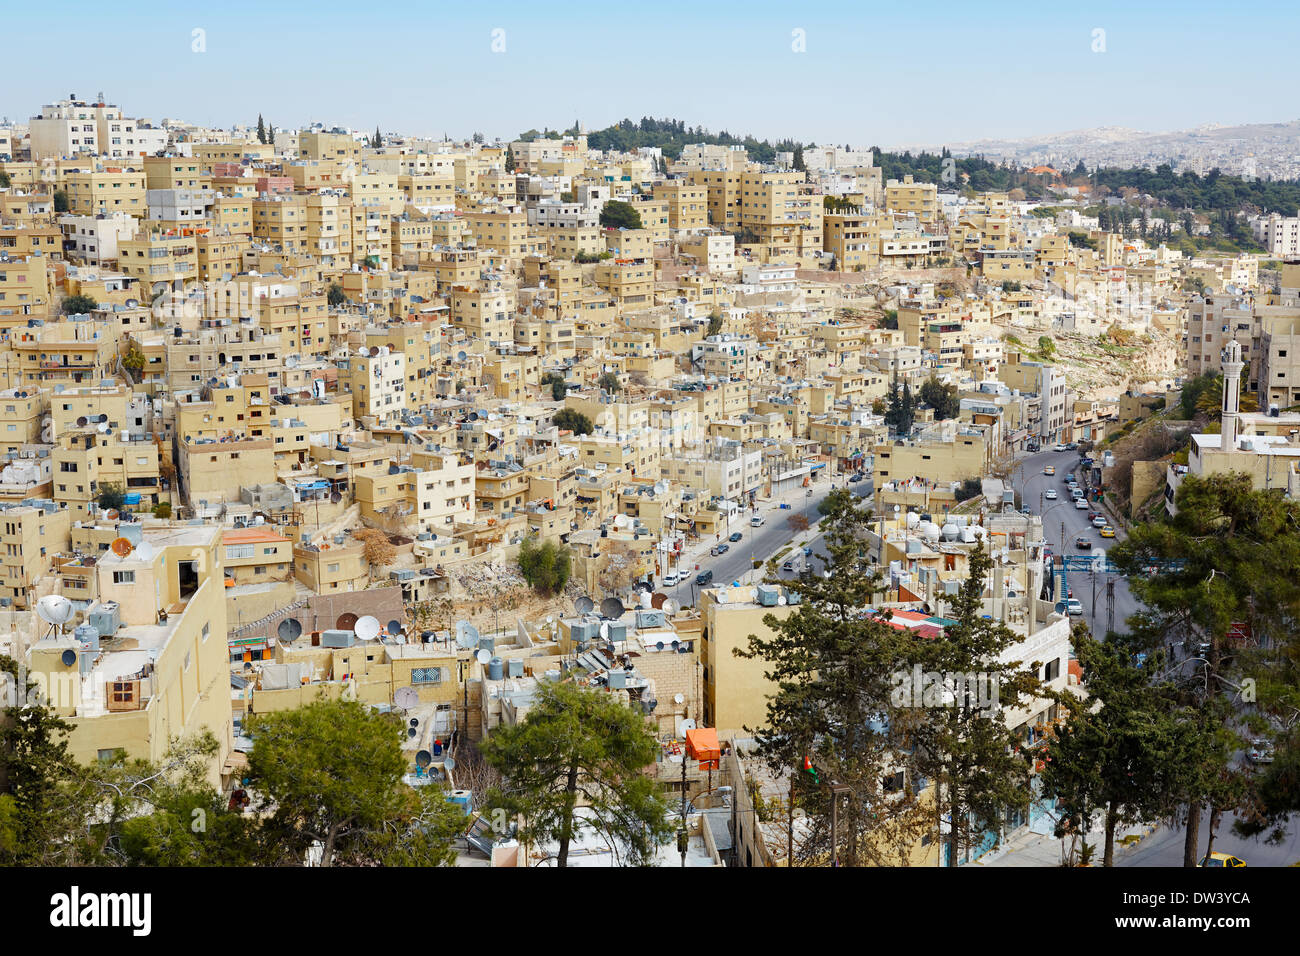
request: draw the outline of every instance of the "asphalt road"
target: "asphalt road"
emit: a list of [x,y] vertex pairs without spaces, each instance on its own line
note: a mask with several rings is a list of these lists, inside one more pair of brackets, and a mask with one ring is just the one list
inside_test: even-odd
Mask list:
[[[1116,526],[1116,539],[1104,539],[1088,519],[1088,511],[1077,509],[1069,496],[1065,483],[1066,476],[1077,469],[1079,456],[1077,452],[1044,451],[1018,460],[1011,484],[1020,493],[1023,507],[1042,516],[1046,541],[1055,555],[1096,555],[1099,550],[1106,550],[1125,537],[1124,531]],[[1072,571],[1067,573],[1067,585],[1082,605],[1094,635],[1103,637],[1108,629],[1107,582],[1114,578],[1114,630],[1124,632],[1128,618],[1139,610],[1139,604],[1130,591],[1127,579],[1122,575]],[[1081,535],[1093,543],[1090,550],[1077,549],[1075,542]],[[1057,501],[1048,500],[1043,493],[1050,488],[1058,493]],[[1046,476],[1043,469],[1049,465],[1055,468],[1055,476]]]
[[[1294,816],[1286,837],[1278,844],[1268,844],[1257,838],[1245,839],[1232,834],[1232,817],[1226,813],[1218,828],[1213,847],[1215,851],[1236,855],[1250,866],[1289,866],[1300,861],[1300,829]],[[1162,827],[1145,838],[1130,852],[1116,855],[1116,865],[1122,867],[1182,867],[1185,832],[1183,828]],[[1209,831],[1209,811],[1202,818],[1198,835],[1198,851],[1203,854],[1208,841]]]
[[[833,485],[823,478],[813,484],[814,495],[802,498],[789,510],[763,509],[759,512],[767,519],[763,526],[754,528],[749,525],[749,512],[743,512],[723,533],[723,541],[729,544],[729,551],[722,556],[701,555],[692,565],[682,565],[688,572],[687,578],[666,593],[684,605],[694,604],[698,588],[693,589],[697,562],[700,571],[709,569],[714,572],[713,584],[718,585],[738,581],[751,570],[753,560],[765,561],[785,547],[796,535],[787,522],[790,515],[805,514],[812,526],[822,518],[817,509]],[[861,498],[872,495],[873,481],[868,479],[846,485]],[[740,542],[728,542],[728,534],[739,531],[743,536]],[[816,554],[821,537],[820,533],[811,543]],[[846,479],[840,476],[834,484],[838,487],[844,487]],[[784,578],[796,578],[798,574],[780,574]],[[765,576],[765,569],[759,569],[758,577]]]

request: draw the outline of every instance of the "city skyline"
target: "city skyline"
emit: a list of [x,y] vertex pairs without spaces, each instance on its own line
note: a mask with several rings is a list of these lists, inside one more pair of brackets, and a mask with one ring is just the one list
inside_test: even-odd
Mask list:
[[[1099,127],[1122,127],[1153,132],[1226,124],[1286,122],[1296,117],[1286,94],[1286,51],[1299,15],[1275,3],[1269,29],[1252,37],[1252,57],[1234,63],[1231,90],[1203,66],[1223,58],[1223,10],[1206,4],[1180,5],[1177,20],[1167,9],[1133,10],[1119,3],[1092,4],[1086,12],[1037,12],[1032,20],[940,2],[923,30],[904,20],[906,13],[833,4],[794,13],[765,2],[730,11],[702,10],[671,2],[657,7],[657,20],[642,24],[627,14],[580,2],[563,18],[511,2],[487,12],[449,11],[441,18],[413,3],[379,3],[371,17],[348,23],[345,35],[361,52],[354,71],[329,63],[340,55],[336,2],[317,4],[313,21],[236,0],[216,17],[210,8],[144,2],[142,23],[79,2],[14,12],[8,19],[19,34],[38,36],[62,15],[77,15],[87,27],[60,40],[69,67],[54,81],[38,60],[39,43],[17,48],[2,113],[17,123],[72,91],[87,99],[99,92],[131,113],[225,127],[254,122],[259,112],[276,125],[375,127],[416,135],[510,139],[539,123],[564,128],[576,119],[592,130],[640,116],[671,117],[708,129],[767,139],[915,148],[986,139],[1017,139]],[[118,41],[143,49],[142,68],[105,82],[104,55]],[[1179,85],[1178,99],[1133,94],[1163,75]],[[230,17],[255,14],[261,30],[232,29]],[[299,39],[266,57],[261,46],[284,34]],[[395,88],[406,94],[376,102],[375,91]],[[909,95],[878,95],[897,83]],[[1160,49],[1178,52],[1160,62]]]

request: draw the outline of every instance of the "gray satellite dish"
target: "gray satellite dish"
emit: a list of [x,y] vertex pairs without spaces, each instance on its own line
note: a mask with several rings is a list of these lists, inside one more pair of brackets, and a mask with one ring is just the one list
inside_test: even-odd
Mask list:
[[652,586],[646,581],[638,581],[635,585],[636,590],[641,593],[651,593],[653,590]]
[[67,649],[61,655],[61,661],[66,666],[71,666],[77,663],[77,654],[75,650]]
[[611,597],[603,600],[600,606],[600,612],[603,617],[610,618],[620,618],[625,612],[625,607],[619,598]]
[[481,665],[485,665],[489,663],[492,657],[492,653],[486,649],[479,649],[476,653],[476,659]]
[[419,735],[419,730],[414,727],[410,727],[407,731],[408,739],[416,739]]
[[71,602],[64,596],[57,594],[51,594],[38,599],[36,608],[38,616],[47,623],[55,625],[61,625],[65,623],[73,616],[74,608]]
[[401,631],[401,625],[399,621],[394,619],[387,622],[387,631],[390,636],[397,636]]
[[281,643],[287,644],[291,643],[301,635],[303,629],[301,623],[295,619],[290,618],[282,621],[277,628],[277,635]]
[[416,753],[415,760],[417,766],[422,768],[427,767],[432,763],[432,756],[427,750],[421,750]]
[[370,615],[366,615],[358,618],[354,627],[354,631],[358,639],[365,641],[370,641],[377,638],[381,630],[381,625],[377,618]]
[[665,615],[670,617],[676,614],[679,609],[679,604],[675,599],[669,598],[663,602],[662,608],[661,608]]
[[404,710],[417,706],[419,702],[419,696],[414,687],[404,687],[398,688],[394,695],[394,701],[396,705]]
[[476,647],[479,639],[479,635],[476,627],[469,622],[464,620],[456,622],[456,643],[459,648],[468,650]]
[[594,603],[590,597],[584,595],[576,599],[575,604],[575,609],[577,613],[582,614],[590,613],[595,607]]
[[446,757],[443,762],[444,768],[449,771],[455,769],[456,763],[454,759],[450,757]]

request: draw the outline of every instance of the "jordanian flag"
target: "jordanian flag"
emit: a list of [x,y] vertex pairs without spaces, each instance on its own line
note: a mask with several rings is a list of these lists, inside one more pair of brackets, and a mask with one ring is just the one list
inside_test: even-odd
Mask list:
[[803,764],[803,771],[810,774],[815,784],[819,784],[818,772],[812,763],[810,757],[805,756]]

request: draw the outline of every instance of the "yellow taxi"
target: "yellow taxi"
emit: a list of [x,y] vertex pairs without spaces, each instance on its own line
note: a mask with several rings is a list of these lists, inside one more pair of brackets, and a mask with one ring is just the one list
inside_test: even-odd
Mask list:
[[1116,537],[1114,528],[1108,524],[1100,529],[1099,533],[1102,538],[1112,538]]
[[1215,851],[1202,858],[1197,865],[1201,867],[1219,868],[1220,867],[1245,867],[1248,865],[1239,858],[1232,855],[1221,852]]
[[1049,476],[1055,475],[1055,467],[1051,465],[1044,466],[1043,474]]

